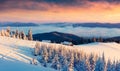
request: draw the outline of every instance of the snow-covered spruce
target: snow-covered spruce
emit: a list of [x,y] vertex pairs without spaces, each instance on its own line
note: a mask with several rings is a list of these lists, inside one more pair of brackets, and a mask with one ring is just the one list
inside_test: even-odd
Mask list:
[[[47,64],[51,64],[51,67],[59,71],[119,71],[120,69],[120,61],[116,61],[118,62],[108,60],[108,61],[105,60],[104,53],[103,53],[102,57],[91,53],[92,54],[87,54],[81,50],[76,50],[76,48],[70,47],[65,46],[60,44],[42,44],[38,42],[37,42],[35,46],[34,54],[38,55],[42,58],[38,59],[40,63],[41,61],[42,63],[42,65],[46,67],[47,66],[49,65]],[[50,54],[50,58],[49,56]]]
[[20,31],[16,30],[17,31],[11,31],[9,26],[8,28],[5,29],[7,30],[1,30],[0,32],[0,36],[5,36],[19,39],[28,40],[33,40],[32,34],[32,30],[30,28],[28,31],[28,35],[25,34],[24,31]]

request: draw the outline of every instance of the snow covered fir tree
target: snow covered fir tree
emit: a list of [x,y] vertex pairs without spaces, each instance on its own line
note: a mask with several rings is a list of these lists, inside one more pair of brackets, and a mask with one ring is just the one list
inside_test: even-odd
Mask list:
[[0,35],[3,36],[5,36],[19,39],[28,40],[33,40],[32,34],[32,30],[30,29],[29,28],[27,36],[24,32],[24,31],[15,30],[11,31],[9,26],[8,28],[7,26],[7,29],[3,30],[0,31]]
[[52,45],[46,44],[42,44],[38,42],[37,42],[35,46],[34,52],[36,53],[33,53],[39,57],[38,60],[42,65],[46,67],[49,66],[55,69],[55,70],[62,71],[120,71],[120,61],[111,61],[110,59],[108,60],[105,59],[104,52],[102,56],[99,56],[92,53],[88,55],[89,54],[87,54],[83,51],[82,50],[78,50],[72,47],[67,47],[63,45],[59,44],[60,45],[54,44],[50,44]]

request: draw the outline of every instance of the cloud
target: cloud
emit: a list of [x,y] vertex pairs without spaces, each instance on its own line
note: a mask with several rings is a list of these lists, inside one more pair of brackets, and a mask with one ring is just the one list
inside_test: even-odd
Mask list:
[[7,1],[8,0],[0,0],[0,3],[3,3]]
[[89,0],[87,1],[94,2],[104,2],[113,3],[120,2],[120,0]]
[[104,2],[112,4],[114,3],[119,4],[120,2],[120,0],[33,0],[31,1],[38,2],[45,2],[49,4],[53,4],[67,6],[83,6],[87,5],[92,2],[103,2],[104,4]]
[[47,4],[45,7],[45,4],[41,3],[34,2],[30,0],[12,0],[14,1],[10,0],[12,1],[8,0],[0,0],[0,10],[4,10],[15,9],[19,9],[32,10],[37,10],[46,11],[47,9]]
[[120,22],[119,17],[120,19],[120,0],[0,0],[0,20],[3,21],[25,21],[32,22],[30,21],[39,22],[72,22]]
[[[45,11],[52,8],[56,8],[57,9],[59,7],[65,8],[72,7],[83,8],[87,8],[94,7],[94,4],[97,3],[106,3],[104,4],[108,3],[109,5],[114,4],[119,4],[120,2],[120,0],[0,0],[0,10],[5,10],[14,9],[18,9],[33,10],[38,10]],[[108,8],[110,7],[105,7]]]
[[114,4],[119,4],[120,2],[120,0],[0,0],[0,8],[1,10],[14,9],[20,9],[33,10],[37,10],[46,11],[47,10],[56,7],[54,8],[59,7],[64,7],[62,8],[73,7],[84,8],[88,8],[93,7],[95,3],[108,3],[109,5]]
[[86,7],[90,6],[90,5],[87,0],[33,0],[31,1],[42,3],[46,3],[52,5],[52,6],[55,5],[62,7]]

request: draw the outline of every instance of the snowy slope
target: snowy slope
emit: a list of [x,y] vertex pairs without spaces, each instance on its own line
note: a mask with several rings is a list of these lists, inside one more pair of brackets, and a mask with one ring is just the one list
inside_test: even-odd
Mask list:
[[78,49],[84,50],[84,52],[89,53],[93,53],[101,56],[103,54],[103,52],[106,58],[107,59],[116,60],[120,60],[120,44],[114,42],[108,43],[96,43],[98,42],[84,45],[74,46],[79,48]]
[[[9,71],[7,70],[14,71],[19,71],[17,70],[22,71],[56,71],[50,68],[46,68],[42,66],[41,65],[41,64],[36,65],[32,65],[31,62],[33,59],[34,58],[35,58],[32,53],[35,43],[36,42],[30,41],[17,39],[6,37],[4,37],[0,36],[0,71]],[[7,69],[6,67],[7,65]]]
[[[9,68],[10,70],[11,71],[16,71],[16,69],[21,70],[19,71],[24,71],[25,68],[25,71],[55,71],[55,70],[48,67],[49,68],[42,67],[41,64],[38,63],[38,65],[32,65],[31,62],[35,57],[32,52],[33,52],[33,49],[36,43],[35,41],[30,41],[17,39],[6,37],[0,36],[0,71],[8,71]],[[103,51],[104,52],[106,59],[110,59],[109,58],[113,60],[115,59],[116,60],[120,60],[120,44],[114,43],[93,43],[89,44],[76,46],[74,46],[74,48],[70,46],[66,46],[66,47],[71,48],[77,50],[82,50],[89,54],[90,53],[92,52],[93,53],[100,55],[102,55]],[[5,68],[6,66],[6,64],[8,68],[7,69]],[[43,44],[48,44],[46,43],[45,43]]]

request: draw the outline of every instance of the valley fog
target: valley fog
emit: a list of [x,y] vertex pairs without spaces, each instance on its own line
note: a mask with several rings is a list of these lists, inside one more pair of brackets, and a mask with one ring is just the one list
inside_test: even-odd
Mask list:
[[[39,25],[41,26],[34,26],[30,27],[32,26],[28,27],[10,27],[11,30],[15,30],[18,29],[19,31],[23,31],[27,34],[29,29],[32,29],[32,33],[34,34],[41,33],[51,32],[55,31],[60,32],[73,34],[81,37],[111,37],[120,36],[120,29],[118,28],[105,28],[97,27],[93,28],[89,27],[75,27],[75,28],[71,26],[68,26],[62,27],[47,25],[49,26],[43,25]],[[8,28],[6,27],[0,27],[0,30]]]

